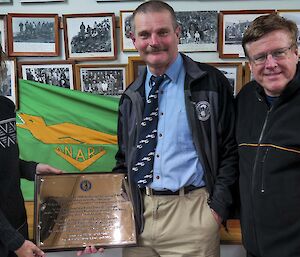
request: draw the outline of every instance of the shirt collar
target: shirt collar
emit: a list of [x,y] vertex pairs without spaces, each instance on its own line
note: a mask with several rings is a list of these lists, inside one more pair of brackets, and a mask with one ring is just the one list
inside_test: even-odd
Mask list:
[[[177,56],[175,60],[168,68],[165,73],[168,77],[173,83],[177,83],[178,78],[180,73],[180,71],[183,67],[183,60],[181,55],[179,54],[177,54]],[[147,81],[149,82],[152,75],[153,75],[150,71],[148,65],[147,68],[147,72],[146,83]]]

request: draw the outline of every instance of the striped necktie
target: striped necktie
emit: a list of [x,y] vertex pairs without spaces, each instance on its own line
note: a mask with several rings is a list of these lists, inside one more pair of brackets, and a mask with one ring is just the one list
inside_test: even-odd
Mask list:
[[157,135],[158,113],[158,90],[160,85],[166,77],[166,75],[162,75],[157,77],[153,76],[149,79],[152,86],[148,98],[146,102],[140,129],[139,141],[137,146],[136,157],[136,163],[133,168],[134,174],[134,179],[140,188],[144,187],[153,180],[153,166],[155,154],[155,150],[157,142]]

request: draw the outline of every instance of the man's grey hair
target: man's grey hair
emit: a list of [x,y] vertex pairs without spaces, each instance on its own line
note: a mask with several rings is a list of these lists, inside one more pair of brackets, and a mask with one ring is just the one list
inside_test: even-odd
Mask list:
[[131,17],[131,30],[133,34],[135,31],[135,27],[134,20],[136,15],[142,13],[147,13],[158,12],[167,11],[170,13],[174,30],[179,26],[178,22],[177,21],[174,9],[169,5],[166,3],[162,1],[156,0],[149,1],[145,2],[138,6],[133,13],[133,14]]

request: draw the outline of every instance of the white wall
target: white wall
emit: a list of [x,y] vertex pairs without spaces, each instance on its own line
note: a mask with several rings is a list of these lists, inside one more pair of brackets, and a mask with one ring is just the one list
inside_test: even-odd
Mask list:
[[[87,13],[110,12],[114,12],[118,18],[120,10],[133,10],[143,1],[104,2],[98,3],[94,0],[67,0],[62,3],[32,3],[22,4],[17,0],[12,0],[13,4],[0,4],[0,14],[15,13],[58,13],[59,15],[66,14]],[[245,0],[241,1],[237,0],[233,1],[221,0],[217,1],[213,0],[200,0],[198,1],[167,1],[176,11],[180,11],[223,10],[247,10],[270,9],[300,9],[300,0],[295,0],[284,1],[282,0]],[[200,53],[189,53],[188,55],[197,60],[207,62],[238,61],[242,61],[235,59],[220,59],[217,52],[206,53],[202,52]],[[245,257],[245,252],[242,246],[238,245],[222,245],[221,250],[221,257]],[[127,64],[127,56],[136,56],[138,53],[124,53],[120,52],[120,46],[118,39],[118,58],[114,61],[103,61],[100,63],[110,63]],[[121,249],[109,249],[104,253],[103,257],[121,257]],[[48,253],[47,257],[68,257],[75,256],[75,252],[59,252],[55,253]],[[42,58],[45,60],[64,59],[63,43],[61,43],[62,50],[60,57],[46,58]],[[17,60],[35,60],[41,58],[30,58],[21,58]],[[63,34],[61,31],[61,37],[63,40]],[[90,256],[100,256],[95,254]],[[119,34],[117,29],[117,31],[117,37]]]

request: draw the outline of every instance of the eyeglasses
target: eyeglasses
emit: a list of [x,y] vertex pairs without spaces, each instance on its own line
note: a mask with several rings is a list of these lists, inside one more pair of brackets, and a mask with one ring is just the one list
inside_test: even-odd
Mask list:
[[293,43],[291,46],[282,48],[276,49],[272,51],[264,53],[252,57],[250,58],[249,56],[249,60],[253,62],[254,64],[259,65],[265,64],[266,61],[269,55],[271,55],[273,59],[277,61],[285,59],[287,55],[289,50],[291,50],[294,45]]

